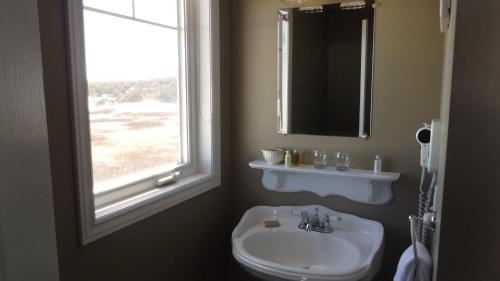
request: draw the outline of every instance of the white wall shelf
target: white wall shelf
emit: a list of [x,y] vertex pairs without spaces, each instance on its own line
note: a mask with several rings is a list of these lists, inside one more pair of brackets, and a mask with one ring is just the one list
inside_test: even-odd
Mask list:
[[331,195],[339,195],[357,202],[380,205],[388,203],[392,198],[391,184],[399,179],[400,174],[393,172],[383,172],[375,175],[372,170],[351,169],[344,171],[338,171],[333,167],[326,167],[323,169],[317,169],[310,165],[304,165],[289,167],[280,164],[276,165],[268,164],[264,161],[260,160],[249,162],[250,167],[263,170],[263,175],[262,182],[263,186],[270,190],[282,192],[293,192],[308,191],[323,197]]

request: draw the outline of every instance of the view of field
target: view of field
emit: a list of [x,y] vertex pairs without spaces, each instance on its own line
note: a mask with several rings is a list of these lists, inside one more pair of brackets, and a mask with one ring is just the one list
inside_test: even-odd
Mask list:
[[177,94],[176,80],[172,78],[141,81],[109,82],[89,83],[89,104],[92,150],[92,154],[94,185],[94,192],[107,190],[161,171],[180,162],[180,137],[179,108]]

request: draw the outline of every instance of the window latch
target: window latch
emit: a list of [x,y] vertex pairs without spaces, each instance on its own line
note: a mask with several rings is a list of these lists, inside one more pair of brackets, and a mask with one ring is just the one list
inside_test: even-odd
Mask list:
[[160,178],[156,181],[156,186],[158,187],[162,187],[174,181],[175,181],[176,178],[181,175],[181,173],[180,171],[176,171],[169,174],[164,177]]

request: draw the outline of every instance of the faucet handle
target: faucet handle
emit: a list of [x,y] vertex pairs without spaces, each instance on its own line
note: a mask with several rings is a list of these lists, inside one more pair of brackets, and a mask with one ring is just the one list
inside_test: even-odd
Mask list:
[[324,215],[323,219],[321,223],[321,228],[322,228],[324,232],[331,232],[332,230],[332,228],[330,224],[330,216],[328,215]]
[[306,224],[304,223],[309,223],[309,216],[307,211],[302,211],[301,214],[301,223]]
[[330,222],[330,217],[328,215],[324,215],[323,219],[321,224],[324,229],[326,227],[329,226]]
[[323,222],[325,223],[329,223],[330,221],[330,216],[325,214],[323,218]]

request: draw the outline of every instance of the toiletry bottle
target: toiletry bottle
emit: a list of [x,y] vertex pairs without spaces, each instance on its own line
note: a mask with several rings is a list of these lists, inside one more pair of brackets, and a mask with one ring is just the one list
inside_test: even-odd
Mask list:
[[299,149],[293,149],[292,158],[292,163],[294,166],[298,166],[300,163],[300,154],[298,150]]
[[285,165],[286,167],[290,167],[292,164],[292,157],[290,151],[291,150],[287,150],[285,156]]
[[382,172],[382,160],[380,156],[378,155],[375,156],[375,157],[373,169],[374,174],[378,174]]

